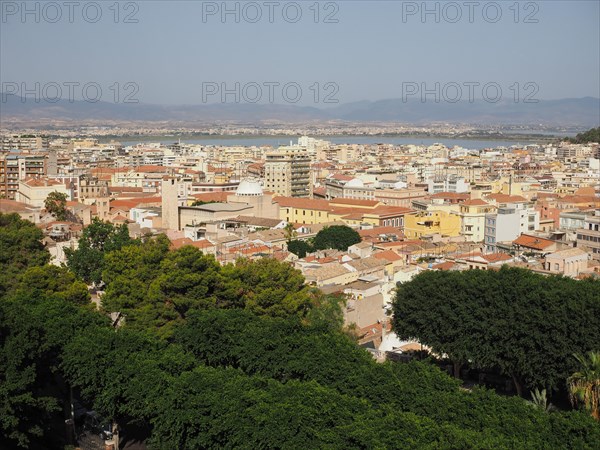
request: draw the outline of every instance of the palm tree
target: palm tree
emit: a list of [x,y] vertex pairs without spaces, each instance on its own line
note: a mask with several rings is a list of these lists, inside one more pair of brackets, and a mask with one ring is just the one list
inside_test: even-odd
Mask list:
[[295,231],[293,223],[287,223],[284,229],[286,239],[288,242],[290,241],[297,236],[297,232]]
[[553,404],[548,401],[546,388],[540,391],[537,387],[531,394],[532,398],[528,403],[546,412],[550,412],[556,410]]
[[570,399],[573,405],[579,404],[589,411],[594,419],[600,421],[600,352],[589,352],[587,357],[575,354],[574,356],[580,364],[581,370],[573,374],[568,380]]

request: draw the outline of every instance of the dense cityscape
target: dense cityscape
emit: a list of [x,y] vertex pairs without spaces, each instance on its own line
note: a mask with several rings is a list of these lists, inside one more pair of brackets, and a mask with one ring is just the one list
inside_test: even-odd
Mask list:
[[[421,291],[451,280],[425,278],[426,273],[467,273],[477,270],[497,272],[520,269],[539,276],[592,281],[600,275],[600,207],[599,192],[600,148],[597,128],[570,140],[555,139],[551,143],[476,149],[445,145],[339,144],[307,136],[277,147],[188,144],[180,140],[166,144],[147,142],[126,146],[114,140],[102,144],[98,138],[3,134],[0,170],[0,210],[9,229],[14,214],[31,223],[41,239],[50,264],[46,274],[25,271],[24,280],[34,275],[44,285],[55,277],[76,280],[78,302],[92,302],[122,329],[149,330],[170,341],[195,310],[230,302],[261,316],[306,318],[326,305],[338,329],[371,354],[374,361],[407,361],[429,353],[440,368],[461,379],[464,386],[482,385],[504,394],[524,396],[541,386],[556,390],[554,401],[569,405],[562,393],[567,379],[543,377],[549,367],[542,366],[537,377],[472,358],[456,359],[450,343],[420,324],[418,318],[440,311],[445,322],[455,320],[443,308],[452,301],[446,295],[433,305],[436,291],[417,302]],[[156,272],[163,264],[147,266],[163,283],[142,284],[144,253],[157,245],[168,251],[162,258],[196,258],[193,271],[177,282],[174,274]],[[228,282],[240,276],[251,290],[278,278],[274,287],[238,300],[219,299],[229,288],[211,286],[205,270],[222,266],[221,272],[266,270],[265,275],[230,275]],[[569,302],[585,301],[592,321],[581,345],[592,350],[598,342],[598,286],[595,280],[588,295],[579,293],[571,300],[561,292],[559,309],[577,307]],[[574,361],[556,361],[562,371],[575,369]],[[404,289],[409,290],[413,304],[399,304]],[[143,258],[127,269],[121,265],[131,258]],[[3,290],[18,289],[11,276]],[[117,427],[104,436],[108,442],[117,435]],[[80,385],[82,401],[86,399],[87,382]],[[527,277],[524,272],[514,272],[509,279]],[[178,296],[191,297],[178,307]],[[44,289],[66,289],[48,284]]]

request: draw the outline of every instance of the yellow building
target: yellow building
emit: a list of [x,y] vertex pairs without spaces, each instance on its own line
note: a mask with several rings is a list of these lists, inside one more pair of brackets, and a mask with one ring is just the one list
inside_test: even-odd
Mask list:
[[293,223],[308,224],[316,224],[327,223],[332,221],[329,216],[330,207],[329,202],[325,200],[288,197],[276,197],[275,200],[279,205],[280,209],[279,215],[280,219]]
[[459,236],[461,229],[461,220],[458,215],[444,211],[424,211],[416,213],[408,214],[405,217],[404,231],[407,238],[420,238],[428,235],[439,234],[443,236]]

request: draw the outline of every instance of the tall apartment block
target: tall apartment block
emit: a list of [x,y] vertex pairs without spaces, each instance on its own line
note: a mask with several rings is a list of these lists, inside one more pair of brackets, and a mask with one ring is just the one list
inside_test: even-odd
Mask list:
[[291,146],[289,147],[281,147],[275,151],[266,153],[264,171],[265,175],[265,190],[270,191],[282,196],[293,197],[312,197],[313,188],[311,174],[311,159],[305,148]]
[[0,196],[9,199],[14,200],[19,187],[19,181],[27,178],[43,176],[47,174],[47,155],[43,153],[28,154],[14,151],[0,155]]

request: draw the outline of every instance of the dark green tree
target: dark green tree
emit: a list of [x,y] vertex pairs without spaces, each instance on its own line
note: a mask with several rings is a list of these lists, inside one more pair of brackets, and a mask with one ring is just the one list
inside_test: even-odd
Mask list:
[[313,243],[314,249],[319,250],[328,249],[347,250],[349,246],[361,242],[361,238],[358,232],[347,226],[343,225],[334,225],[332,226],[328,226],[319,231],[315,237]]
[[595,143],[600,143],[600,127],[596,127],[598,128],[593,128],[585,132],[577,134],[575,138],[567,138],[567,140],[573,143],[581,144],[585,144],[590,142]]
[[393,328],[401,339],[416,338],[439,355],[446,354],[458,364],[470,361],[473,366],[488,369],[496,368],[512,378],[518,393],[524,395],[524,388],[564,389],[567,377],[577,368],[572,354],[579,351],[589,351],[600,346],[600,302],[597,295],[600,282],[592,280],[577,281],[567,278],[539,275],[527,270],[504,267],[498,271],[426,272],[399,287],[394,305]]
[[287,248],[290,252],[295,254],[300,258],[304,258],[307,254],[313,251],[312,246],[307,241],[301,240],[291,240],[287,242]]
[[67,259],[67,267],[88,284],[94,283],[99,284],[102,280],[102,271],[104,268],[104,259],[106,254],[112,251],[118,250],[125,246],[139,244],[138,240],[131,239],[126,224],[116,226],[108,222],[105,222],[95,218],[91,224],[84,228],[82,235],[78,241],[78,248],[75,250],[65,248],[65,252]]
[[4,214],[0,213],[0,295],[15,286],[18,282],[20,277],[28,267],[37,267],[45,265],[50,259],[50,254],[45,248],[42,242],[43,234],[34,224],[26,220],[22,220],[18,214]]

